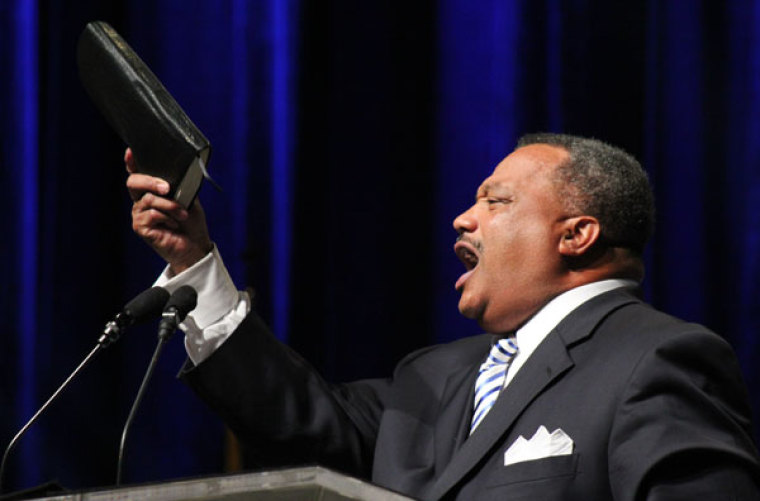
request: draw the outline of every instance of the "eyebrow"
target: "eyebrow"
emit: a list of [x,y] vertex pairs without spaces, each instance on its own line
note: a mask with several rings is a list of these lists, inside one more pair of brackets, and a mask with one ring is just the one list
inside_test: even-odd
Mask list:
[[477,190],[475,196],[476,201],[482,196],[487,196],[493,191],[500,188],[506,188],[506,185],[503,183],[496,183],[489,181],[485,181]]
[[476,191],[475,198],[476,202],[481,196],[487,196],[490,191],[490,190],[493,185],[491,182],[484,182],[484,183],[480,185]]

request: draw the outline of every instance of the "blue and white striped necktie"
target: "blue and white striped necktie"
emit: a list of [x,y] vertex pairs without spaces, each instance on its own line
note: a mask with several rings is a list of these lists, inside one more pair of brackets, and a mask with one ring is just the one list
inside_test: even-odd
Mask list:
[[508,368],[518,350],[514,337],[501,339],[493,345],[487,360],[481,365],[476,383],[473,410],[473,416],[470,429],[471,435],[493,406],[504,384]]

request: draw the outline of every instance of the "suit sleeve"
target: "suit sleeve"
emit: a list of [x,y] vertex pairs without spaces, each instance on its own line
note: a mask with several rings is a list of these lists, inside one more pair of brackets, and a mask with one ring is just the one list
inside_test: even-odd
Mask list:
[[671,337],[643,356],[637,365],[621,399],[609,441],[610,475],[615,499],[677,500],[705,499],[760,500],[760,471],[756,449],[752,436],[749,405],[736,358],[727,343],[717,336],[692,325],[685,328],[694,330]]
[[389,382],[382,380],[367,380],[344,385],[331,385],[324,381],[306,361],[275,338],[256,314],[252,311],[231,336],[207,359],[197,366],[187,363],[179,375],[211,408],[218,412],[242,442],[253,459],[262,467],[276,467],[309,464],[319,464],[365,478],[370,477],[375,440],[383,407],[382,401]]

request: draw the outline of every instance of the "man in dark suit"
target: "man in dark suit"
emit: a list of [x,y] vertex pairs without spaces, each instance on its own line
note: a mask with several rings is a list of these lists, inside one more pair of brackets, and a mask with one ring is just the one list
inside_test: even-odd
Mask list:
[[[132,173],[127,184],[134,201],[133,228],[170,263],[159,283],[171,288],[187,282],[199,288],[199,309],[185,325],[189,361],[182,376],[227,422],[265,465],[277,466],[316,462],[370,479],[382,485],[422,499],[621,499],[760,499],[760,466],[751,433],[749,404],[736,360],[728,344],[704,327],[674,319],[645,305],[635,294],[644,271],[641,254],[652,229],[653,203],[646,176],[632,156],[598,141],[563,135],[536,135],[523,138],[514,153],[505,158],[479,188],[475,204],[453,222],[459,237],[454,249],[467,269],[455,284],[461,295],[458,309],[488,333],[415,352],[400,362],[391,378],[329,386],[297,355],[277,341],[251,309],[246,294],[236,293],[209,238],[198,203],[188,212],[162,196],[168,189],[160,180]],[[125,160],[131,173],[135,170],[129,151]]]

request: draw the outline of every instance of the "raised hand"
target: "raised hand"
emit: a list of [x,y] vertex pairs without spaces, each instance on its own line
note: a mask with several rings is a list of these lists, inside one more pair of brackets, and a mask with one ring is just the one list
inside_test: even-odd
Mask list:
[[129,175],[126,184],[133,203],[132,214],[132,227],[136,234],[145,240],[169,265],[173,273],[180,273],[191,266],[206,255],[212,248],[204,213],[199,200],[195,200],[189,210],[185,210],[179,203],[165,197],[169,191],[169,184],[162,179],[138,173],[132,151],[128,148],[125,153],[124,161]]

